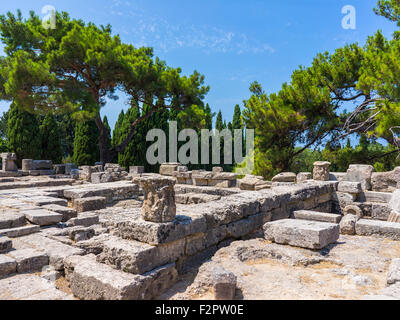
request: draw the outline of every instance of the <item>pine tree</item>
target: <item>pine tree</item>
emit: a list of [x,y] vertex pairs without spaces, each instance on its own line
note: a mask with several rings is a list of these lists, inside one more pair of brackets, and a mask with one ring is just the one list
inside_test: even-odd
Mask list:
[[111,128],[109,124],[107,116],[104,116],[103,121],[105,127],[108,132],[107,133],[107,148],[110,149],[111,147]]
[[41,155],[41,143],[39,125],[38,121],[35,115],[19,109],[16,105],[12,104],[9,112],[7,136],[8,140],[8,149],[12,152],[16,153],[18,160],[18,164],[22,163],[22,159],[39,159]]
[[77,123],[75,128],[74,151],[74,163],[80,166],[85,165],[92,165],[99,160],[99,149],[98,145],[99,131],[96,125],[93,120],[81,121]]
[[243,129],[243,126],[241,118],[241,110],[239,105],[236,105],[234,111],[233,120],[232,122],[232,126],[233,130],[238,129]]
[[44,119],[40,126],[41,146],[42,153],[41,158],[47,160],[51,160],[55,163],[60,163],[62,159],[61,140],[59,127],[55,119],[54,115],[50,114],[47,114]]
[[222,111],[220,110],[217,116],[215,128],[217,129],[215,130],[221,131],[223,130],[223,126]]
[[120,114],[119,115],[113,131],[111,143],[113,147],[119,144],[120,138],[120,129],[124,120],[125,114],[124,110],[121,110]]

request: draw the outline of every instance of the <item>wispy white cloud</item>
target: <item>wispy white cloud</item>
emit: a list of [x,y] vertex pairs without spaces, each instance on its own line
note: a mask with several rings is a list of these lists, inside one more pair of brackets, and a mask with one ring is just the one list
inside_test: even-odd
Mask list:
[[191,48],[200,50],[207,54],[214,53],[230,53],[243,54],[247,53],[256,54],[272,54],[276,51],[268,44],[253,38],[249,38],[245,33],[236,32],[208,25],[197,25],[185,23],[173,23],[162,17],[147,13],[139,8],[132,9],[125,6],[125,1],[118,0],[114,0],[110,8],[110,14],[125,17],[131,19],[133,27],[124,29],[120,32],[133,38],[135,46],[149,46],[165,52],[181,48]]

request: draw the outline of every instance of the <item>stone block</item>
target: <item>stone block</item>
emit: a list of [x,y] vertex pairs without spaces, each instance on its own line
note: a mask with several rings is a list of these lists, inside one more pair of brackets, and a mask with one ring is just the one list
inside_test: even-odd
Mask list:
[[89,198],[74,199],[73,204],[74,209],[79,213],[100,210],[106,208],[107,202],[105,197],[87,197]]
[[99,224],[99,216],[94,214],[80,214],[78,217],[70,219],[67,223],[67,226],[72,227],[78,226],[89,227],[93,225]]
[[303,172],[298,174],[296,179],[297,181],[297,183],[301,183],[308,180],[312,180],[312,173],[307,172]]
[[297,178],[297,176],[295,173],[287,172],[285,173],[281,173],[272,178],[272,182],[286,182],[295,183]]
[[218,267],[213,270],[212,276],[214,296],[215,300],[233,300],[235,297],[237,282],[237,277],[233,273],[225,271],[222,267]]
[[396,283],[400,283],[400,259],[393,259],[391,264],[389,268],[389,271],[387,277],[387,283],[388,285],[392,285]]
[[329,168],[331,164],[330,162],[320,161],[318,161],[314,163],[313,178],[314,180],[319,181],[329,181],[330,179],[330,175]]
[[7,256],[0,254],[0,278],[13,274],[17,272],[17,264],[15,260]]
[[377,192],[369,191],[365,191],[358,195],[357,200],[357,201],[362,202],[373,202],[384,203],[388,203],[391,201],[392,197],[392,193]]
[[313,221],[325,222],[332,223],[336,223],[334,224],[340,223],[342,217],[341,215],[314,211],[300,210],[302,211],[295,211],[293,216],[297,219]]
[[389,216],[389,217],[387,221],[389,222],[400,223],[400,213],[396,211],[392,211]]
[[49,257],[45,254],[39,251],[32,249],[20,249],[22,250],[11,251],[8,255],[16,261],[17,265],[17,273],[27,273],[40,272],[43,268],[45,266],[49,264]]
[[52,170],[53,168],[53,164],[51,160],[33,160],[33,170]]
[[0,237],[0,254],[2,254],[6,253],[12,249],[12,240],[7,237]]
[[281,244],[287,244],[293,246],[317,250],[323,249],[329,245],[335,243],[339,238],[339,225],[330,223],[311,221],[292,219],[288,219],[266,223],[264,226],[264,233],[266,240],[272,241]]
[[142,166],[131,166],[129,169],[129,174],[134,175],[140,174],[144,174],[145,172],[145,168]]
[[134,274],[144,274],[158,267],[174,262],[183,256],[185,251],[185,242],[183,239],[175,242],[157,246],[153,246],[148,244],[136,241],[119,239],[121,238],[111,237],[110,239],[104,242],[104,248],[102,253],[97,257],[97,261],[111,265],[122,271]]
[[64,164],[58,164],[53,166],[55,173],[55,174],[60,175],[64,175],[66,171],[66,165]]
[[160,175],[144,175],[142,176],[133,178],[133,183],[139,183],[144,191],[144,200],[142,208],[142,218],[146,221],[161,223],[171,222],[175,219],[176,213],[175,193],[174,186],[176,182],[174,178],[165,177]]
[[24,212],[21,212],[25,214],[25,218],[33,224],[41,226],[47,226],[54,225],[62,221],[63,217],[63,215],[58,213],[42,209],[43,210],[36,210],[22,211]]
[[373,172],[371,182],[373,191],[382,192],[392,192],[398,189],[398,184],[400,180],[400,167],[396,167],[393,171],[387,172]]
[[390,215],[392,211],[390,207],[386,204],[372,204],[371,209],[371,217],[376,220],[387,221],[388,221]]
[[74,164],[72,163],[67,163],[65,166],[65,174],[70,175],[72,170],[75,170],[79,168]]
[[17,212],[8,212],[0,214],[0,229],[7,229],[19,227],[23,226],[26,223],[24,214]]
[[29,226],[25,226],[16,228],[4,229],[0,230],[0,236],[4,236],[12,238],[15,238],[24,236],[32,234],[40,231],[40,227],[36,225],[27,225]]
[[181,164],[179,163],[165,163],[160,166],[160,175],[167,176],[173,176],[173,174]]
[[62,222],[66,222],[71,219],[77,217],[77,211],[71,208],[58,205],[54,204],[49,204],[51,205],[44,205],[43,208],[47,210],[61,214],[62,214]]
[[22,162],[22,171],[29,171],[34,169],[33,162],[33,160],[31,159],[23,159]]
[[370,165],[350,165],[346,175],[343,179],[343,181],[360,182],[363,190],[371,190],[372,188],[371,181],[373,172],[375,171],[374,167]]
[[361,183],[359,182],[341,181],[340,183],[339,181],[338,190],[340,192],[345,192],[353,194],[358,194],[362,192],[362,190]]
[[382,221],[362,219],[357,222],[356,227],[356,234],[362,236],[377,236],[387,238],[394,240],[400,240],[400,223],[395,223]]
[[97,173],[92,173],[91,176],[91,183],[95,184],[99,184],[102,183],[102,178],[104,174],[105,176],[105,173],[103,172],[95,172]]
[[392,195],[391,199],[389,203],[389,207],[393,210],[397,212],[400,212],[400,189],[398,190],[396,190]]
[[341,234],[350,235],[355,235],[356,233],[356,224],[359,219],[360,218],[355,215],[350,214],[345,216],[344,216],[340,223],[340,232]]

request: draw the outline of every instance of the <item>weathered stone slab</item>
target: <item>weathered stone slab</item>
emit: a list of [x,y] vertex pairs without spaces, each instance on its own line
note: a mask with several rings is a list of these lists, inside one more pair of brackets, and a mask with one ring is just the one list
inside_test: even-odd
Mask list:
[[322,161],[318,161],[314,163],[313,175],[313,179],[317,181],[329,181],[330,179],[330,175],[329,168],[331,164],[330,162]]
[[356,227],[356,234],[362,236],[378,236],[395,240],[400,240],[400,223],[394,223],[390,222],[373,220],[362,219],[357,222]]
[[400,283],[400,259],[393,259],[393,260],[389,268],[389,271],[387,277],[387,284],[390,285],[394,284],[398,282]]
[[388,203],[391,201],[392,197],[392,193],[377,192],[369,191],[365,191],[358,195],[357,200],[357,201],[364,202],[373,202],[384,203]]
[[362,192],[361,182],[342,181],[340,183],[339,181],[338,190],[340,192],[345,192],[353,194],[358,194]]
[[54,225],[62,221],[63,217],[64,216],[58,213],[46,210],[42,209],[44,210],[32,210],[24,211],[23,213],[25,214],[25,218],[33,224],[41,226],[47,226]]
[[145,168],[142,166],[131,166],[129,169],[129,174],[134,175],[141,174],[145,173]]
[[173,176],[173,174],[181,164],[179,163],[165,163],[160,166],[160,175],[169,176]]
[[390,207],[386,204],[374,203],[371,206],[371,217],[376,220],[387,221],[388,221],[390,215],[392,211]]
[[264,226],[264,233],[267,240],[282,244],[286,244],[294,246],[316,250],[319,250],[324,248],[331,244],[335,243],[339,238],[339,225],[321,222],[292,219],[287,219],[278,221],[266,223]]
[[12,240],[7,237],[0,237],[0,254],[2,254],[6,253],[12,249]]
[[36,300],[40,301],[47,300],[73,300],[73,296],[57,289],[54,283],[34,274],[20,274],[0,280],[0,300]]
[[78,217],[70,219],[67,223],[67,226],[74,227],[74,226],[78,226],[89,227],[93,225],[99,224],[99,216],[94,214],[80,214]]
[[5,229],[0,230],[0,236],[6,236],[12,238],[14,238],[29,235],[40,231],[40,227],[36,225],[29,225],[27,226],[15,228]]
[[272,182],[288,182],[295,183],[297,178],[297,176],[295,173],[287,172],[285,173],[281,173],[272,178]]
[[254,231],[262,227],[265,222],[266,216],[264,213],[258,213],[260,214],[253,215],[245,219],[242,219],[238,221],[232,223],[227,226],[227,235],[230,237],[235,238],[239,238],[249,234]]
[[23,249],[19,250],[13,251],[8,254],[8,256],[14,259],[17,263],[17,273],[27,273],[40,272],[44,266],[49,265],[49,257],[45,254],[39,251],[32,249]]
[[140,218],[137,214],[136,216],[132,216],[131,220],[127,221],[117,222],[115,231],[117,235],[125,239],[131,240],[135,240],[155,245],[158,244],[163,244],[176,241],[192,234],[202,233],[206,231],[207,227],[206,220],[203,216],[177,216],[173,222],[167,223],[154,223],[146,221]]
[[175,220],[176,212],[175,193],[174,186],[176,182],[175,179],[158,175],[143,175],[140,177],[133,177],[133,183],[139,183],[144,191],[144,200],[142,208],[142,218],[147,221],[158,223],[166,223]]
[[297,219],[313,221],[326,222],[330,223],[334,223],[336,224],[341,222],[342,216],[340,215],[328,213],[312,211],[303,210],[299,211],[295,211],[293,216]]
[[84,254],[84,250],[79,248],[74,247],[46,237],[40,234],[34,234],[20,239],[26,247],[34,248],[38,251],[42,252],[49,257],[49,263],[55,270],[60,271],[64,271],[64,261],[67,257],[72,256],[79,256]]
[[398,183],[400,180],[400,167],[396,167],[393,171],[389,172],[373,172],[371,182],[373,191],[384,192],[391,192],[395,191],[398,187]]
[[[0,278],[16,273],[17,269],[17,264],[15,260],[5,255],[1,254],[0,255]],[[0,299],[1,297],[1,289],[0,291]]]
[[105,197],[91,197],[87,198],[75,199],[73,202],[74,209],[79,213],[100,210],[106,208],[107,202]]
[[25,225],[26,221],[25,220],[25,215],[21,213],[15,212],[6,212],[4,213],[0,213],[0,229],[6,229],[19,227]]
[[51,160],[34,160],[33,163],[33,170],[52,170],[53,168],[53,164]]
[[50,205],[50,204],[62,206],[67,207],[68,203],[67,200],[63,199],[60,199],[52,197],[37,197],[39,198],[35,198],[28,201],[36,206],[39,206]]
[[86,256],[71,263],[70,262],[74,260],[72,256],[69,260],[69,268],[73,271],[69,270],[70,286],[73,294],[80,299],[85,300],[140,300],[151,299],[162,293],[165,289],[172,285],[177,279],[177,273],[174,264],[168,265],[155,270],[145,275],[135,275],[114,269],[107,265],[96,262],[94,256]]
[[343,179],[343,181],[345,181],[360,182],[363,190],[371,190],[372,186],[371,183],[372,175],[375,170],[373,166],[369,165],[350,165],[346,175]]
[[185,247],[185,242],[183,239],[166,245],[152,246],[141,242],[129,240],[125,240],[114,237],[104,243],[104,248],[102,254],[97,257],[97,261],[100,262],[115,266],[117,269],[134,274],[143,274],[152,270],[160,266],[174,262],[184,255]]
[[50,204],[52,205],[47,205],[43,206],[44,209],[61,214],[62,214],[62,222],[66,222],[71,219],[77,217],[77,211],[71,208],[58,205],[56,205]]
[[313,179],[312,178],[312,173],[308,172],[302,172],[297,175],[297,183],[301,183],[305,181]]
[[213,284],[214,296],[215,300],[233,300],[235,296],[236,289],[237,283],[237,277],[233,273],[225,271],[222,267],[218,267],[213,270],[212,278]]

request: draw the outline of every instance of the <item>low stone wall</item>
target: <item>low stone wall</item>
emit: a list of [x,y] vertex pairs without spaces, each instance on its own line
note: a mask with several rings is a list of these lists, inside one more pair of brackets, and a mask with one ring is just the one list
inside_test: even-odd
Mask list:
[[[327,182],[313,182],[287,187],[279,187],[268,190],[256,192],[245,192],[224,197],[220,200],[202,204],[202,206],[192,205],[177,206],[177,218],[171,223],[154,223],[145,221],[141,218],[140,209],[129,209],[129,218],[119,219],[116,223],[113,218],[100,220],[104,227],[113,229],[112,234],[126,240],[137,241],[147,253],[150,245],[154,252],[162,250],[163,254],[150,254],[151,261],[140,261],[144,265],[151,265],[155,268],[168,263],[175,263],[178,271],[184,271],[194,263],[202,262],[219,248],[234,240],[250,236],[261,229],[266,222],[289,218],[295,210],[323,210],[328,213],[332,207],[332,195],[336,190],[337,183]],[[114,264],[115,259],[112,255],[120,250],[108,248],[102,257],[102,262]],[[138,259],[132,258],[129,265],[139,263]],[[137,257],[137,252],[131,255]],[[170,257],[167,260],[161,257]]]

